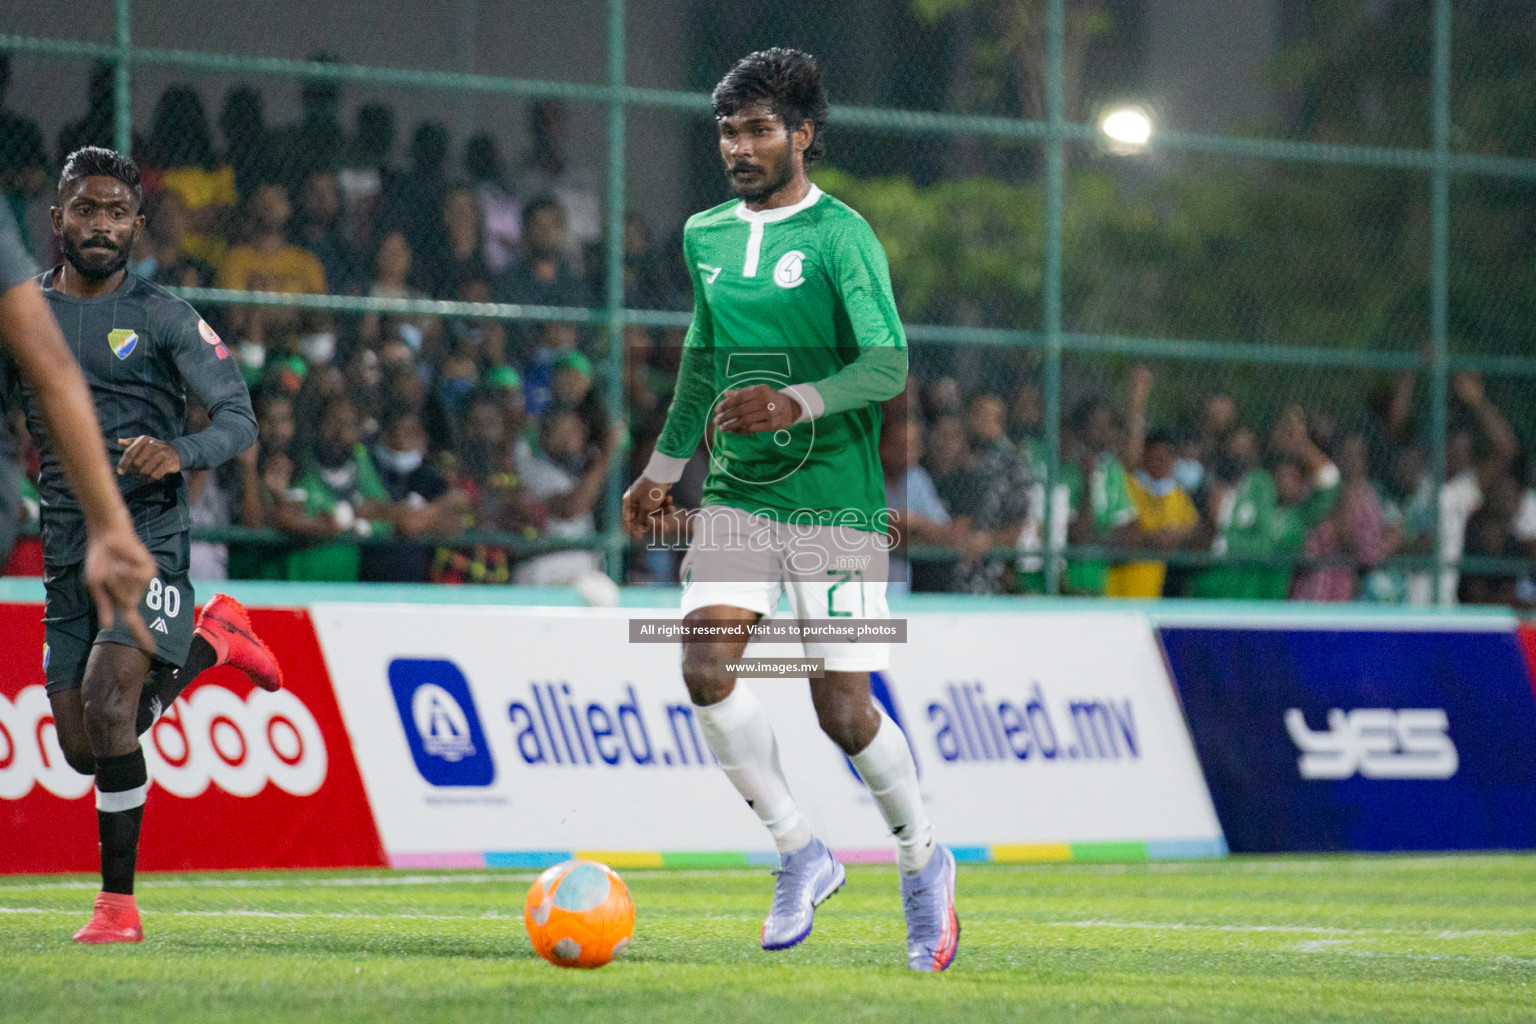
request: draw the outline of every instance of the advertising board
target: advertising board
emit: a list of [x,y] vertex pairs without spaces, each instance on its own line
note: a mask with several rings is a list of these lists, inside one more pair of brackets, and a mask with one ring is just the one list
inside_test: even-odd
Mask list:
[[[628,613],[619,610],[319,604],[312,612],[390,863],[407,866],[545,863],[577,851],[601,854],[614,863],[741,862],[770,857],[768,836],[715,765],[682,683],[677,645],[628,642]],[[1149,623],[1137,612],[991,615],[915,614],[908,618],[909,643],[894,646],[891,668],[874,679],[875,693],[913,745],[926,801],[941,839],[971,859],[1219,855],[1224,849],[1219,827]],[[892,845],[883,822],[846,758],[819,732],[804,678],[748,681],[774,720],[783,765],[803,810],[828,844],[854,859],[891,859]],[[752,645],[748,656],[796,655],[787,645]]]

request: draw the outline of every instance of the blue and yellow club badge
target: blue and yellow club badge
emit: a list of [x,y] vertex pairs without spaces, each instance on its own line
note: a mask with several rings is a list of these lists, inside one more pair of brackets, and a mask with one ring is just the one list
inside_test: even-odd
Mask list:
[[115,356],[120,359],[126,359],[133,351],[138,343],[139,337],[133,329],[115,329],[109,332],[108,339],[109,344]]

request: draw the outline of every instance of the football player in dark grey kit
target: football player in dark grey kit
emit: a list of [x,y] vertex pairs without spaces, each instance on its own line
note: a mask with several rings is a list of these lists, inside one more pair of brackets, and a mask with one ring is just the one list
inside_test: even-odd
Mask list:
[[[189,304],[127,271],[128,255],[144,222],[139,170],[131,160],[111,150],[86,146],[65,160],[52,219],[66,259],[38,281],[92,394],[104,442],[135,529],[157,564],[138,608],[152,642],[146,648],[121,626],[98,628],[82,563],[86,554],[85,516],[61,473],[61,455],[74,439],[55,445],[38,417],[37,385],[21,383],[31,429],[41,446],[42,540],[46,589],[44,671],[60,744],[72,768],[95,776],[103,884],[92,919],[74,938],[85,943],[140,941],[143,935],[133,891],[139,831],[149,784],[138,736],[198,673],[216,664],[233,664],[267,690],[281,687],[281,674],[271,653],[252,631],[243,609],[227,595],[215,596],[193,628],[194,599],[188,576],[190,513],[184,471],[216,467],[254,444],[258,432],[247,389],[229,350]],[[198,434],[184,434],[188,390],[208,409],[212,423]]]
[[33,277],[37,271],[22,242],[11,211],[0,204],[0,346],[21,373],[34,383],[34,398],[53,437],[72,440],[59,446],[63,470],[80,503],[87,536],[85,567],[86,583],[104,628],[115,625],[128,630],[146,647],[152,646],[152,637],[138,613],[138,606],[157,567],[134,531],[131,518],[115,483],[103,448],[96,440],[102,435],[86,384]]

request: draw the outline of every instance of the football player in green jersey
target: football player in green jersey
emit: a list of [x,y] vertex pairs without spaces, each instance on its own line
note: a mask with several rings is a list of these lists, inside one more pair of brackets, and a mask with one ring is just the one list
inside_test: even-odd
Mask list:
[[[744,626],[772,613],[786,591],[797,619],[884,618],[889,516],[878,449],[882,403],[904,391],[907,372],[906,340],[894,303],[884,251],[864,218],[811,183],[805,166],[820,155],[827,103],[818,66],[807,53],[777,48],[748,55],[733,67],[712,94],[721,156],[736,200],[691,217],[683,234],[696,305],[673,400],[652,460],[624,495],[625,528],[637,537],[671,516],[670,489],[703,437],[709,447],[710,468],[683,568],[685,621],[725,620]],[[960,930],[954,907],[955,861],[951,852],[935,843],[905,735],[871,698],[869,671],[887,667],[887,646],[842,640],[804,644],[807,656],[823,658],[825,675],[810,682],[821,729],[851,758],[896,838],[908,932],[908,965],[916,970],[944,970],[954,959]],[[742,656],[747,639],[684,642],[683,675],[711,750],[774,839],[781,858],[774,899],[761,936],[764,949],[788,949],[810,934],[815,907],[845,883],[845,870],[801,814],[785,780],[768,717],[750,690],[724,673],[724,663]]]

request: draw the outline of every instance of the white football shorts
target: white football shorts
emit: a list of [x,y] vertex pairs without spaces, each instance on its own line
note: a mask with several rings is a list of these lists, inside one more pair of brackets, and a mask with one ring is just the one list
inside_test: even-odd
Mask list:
[[[779,522],[732,506],[718,505],[701,508],[690,524],[690,547],[682,563],[683,592],[680,606],[684,615],[701,608],[723,605],[754,612],[766,617],[774,614],[781,594],[787,594],[795,619],[888,619],[887,590],[890,539],[885,535],[839,526]],[[889,667],[889,644],[857,638],[803,642],[805,657],[823,658],[825,669],[833,671],[880,671]]]

